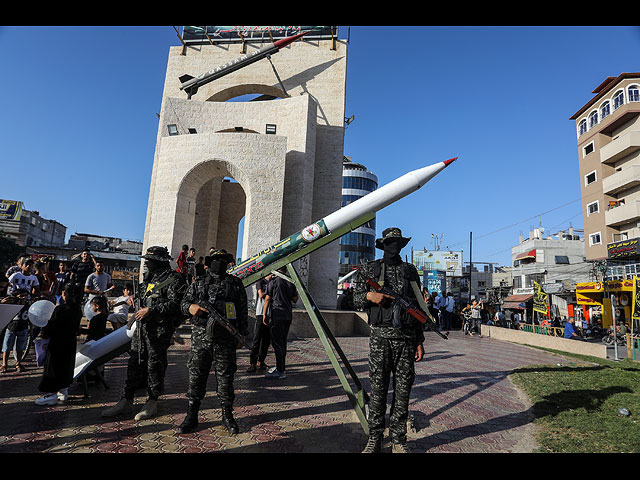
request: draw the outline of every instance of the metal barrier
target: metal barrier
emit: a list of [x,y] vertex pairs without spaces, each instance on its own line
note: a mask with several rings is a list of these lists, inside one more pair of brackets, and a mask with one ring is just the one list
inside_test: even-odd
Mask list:
[[548,326],[543,326],[531,324],[520,324],[520,330],[528,332],[533,333],[552,336],[557,337],[564,337],[564,329],[556,327]]
[[631,352],[631,358],[636,361],[640,361],[640,336],[635,336],[627,335],[627,347]]

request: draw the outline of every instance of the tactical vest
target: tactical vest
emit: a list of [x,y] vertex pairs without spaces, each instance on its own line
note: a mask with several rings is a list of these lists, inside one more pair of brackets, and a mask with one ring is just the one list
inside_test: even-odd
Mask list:
[[[393,322],[393,307],[384,308],[377,305],[370,306],[369,317],[369,323],[373,326],[392,326]],[[412,281],[410,265],[404,262],[401,264],[402,270],[402,291],[398,292],[406,299],[410,301],[414,299],[414,293],[411,285]],[[385,274],[386,266],[383,260],[379,259],[374,261],[373,276],[379,285],[385,286]],[[413,323],[411,315],[403,314],[404,326]],[[391,286],[387,285],[388,289]]]
[[[153,278],[154,282],[143,282],[142,299],[144,306],[151,308],[158,300],[158,299],[163,297],[163,290],[173,283],[175,280],[175,276],[173,270],[169,270],[159,274],[158,277]],[[181,325],[184,320],[189,317],[182,314],[179,309],[171,318],[173,322],[173,326],[176,328]]]
[[[204,278],[201,277],[196,280],[196,301],[206,301],[213,305],[219,314],[226,318],[235,326],[237,326],[237,315],[228,316],[229,308],[228,304],[232,302],[234,313],[236,309],[235,302],[238,295],[238,290],[234,277],[230,275],[226,276],[225,281],[224,298],[210,298],[209,288],[212,278],[210,274],[205,274]],[[206,317],[192,317],[191,322],[204,326],[206,325],[207,321]]]

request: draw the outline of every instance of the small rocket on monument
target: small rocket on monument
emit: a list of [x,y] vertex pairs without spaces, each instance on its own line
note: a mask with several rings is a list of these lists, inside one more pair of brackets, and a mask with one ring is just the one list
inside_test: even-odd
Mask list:
[[237,58],[195,77],[186,74],[179,77],[181,84],[180,89],[185,91],[189,99],[197,92],[198,88],[210,82],[269,56],[278,52],[282,48],[294,42],[311,31],[307,31],[268,44],[254,51]]

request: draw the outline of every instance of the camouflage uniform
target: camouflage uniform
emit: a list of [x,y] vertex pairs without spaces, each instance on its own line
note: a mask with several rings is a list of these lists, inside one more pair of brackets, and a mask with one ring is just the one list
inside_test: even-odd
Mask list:
[[[149,315],[141,321],[137,321],[137,328],[141,328],[139,334],[135,331],[132,340],[125,387],[124,397],[133,401],[135,390],[146,383],[148,392],[149,398],[156,399],[163,393],[165,372],[168,364],[167,357],[167,351],[176,328],[184,318],[180,310],[180,302],[186,288],[186,283],[182,275],[168,268],[155,274],[145,282],[141,283],[138,291],[140,296],[140,308],[149,307]],[[157,285],[171,278],[169,284],[157,291],[153,291],[153,286]]]
[[420,281],[415,265],[403,262],[398,265],[385,265],[382,273],[383,262],[379,260],[366,264],[356,275],[356,285],[354,295],[354,304],[357,309],[363,309],[368,311],[371,329],[370,338],[369,375],[371,390],[368,421],[370,438],[381,440],[384,430],[388,388],[391,375],[393,372],[393,397],[390,415],[390,435],[394,443],[404,444],[406,440],[408,409],[410,393],[415,376],[414,362],[417,345],[424,342],[423,325],[405,312],[401,313],[402,327],[398,329],[392,325],[393,309],[391,305],[379,306],[366,300],[367,291],[376,291],[365,283],[367,278],[371,279],[401,295],[417,307],[418,303],[409,282],[414,280],[420,289]]
[[[231,409],[235,396],[233,386],[234,375],[237,369],[236,355],[237,341],[228,331],[218,324],[213,329],[213,339],[206,334],[207,317],[191,317],[192,328],[191,349],[188,360],[189,382],[187,396],[188,400],[200,400],[205,397],[207,380],[212,364],[215,370],[217,382],[217,394],[223,409]],[[226,302],[232,302],[235,307],[235,320],[230,320],[243,336],[248,334],[248,308],[246,292],[241,280],[237,277],[228,274],[218,275],[208,270],[204,277],[199,277],[189,287],[181,303],[182,313],[189,314],[189,306],[205,299],[213,304],[221,315],[226,316]],[[215,302],[209,301],[215,298]]]

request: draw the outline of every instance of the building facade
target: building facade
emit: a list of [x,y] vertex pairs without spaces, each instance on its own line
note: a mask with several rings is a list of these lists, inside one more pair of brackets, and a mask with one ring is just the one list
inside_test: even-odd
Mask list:
[[19,220],[14,220],[0,219],[0,231],[9,238],[15,241],[17,245],[24,247],[35,246],[61,246],[65,244],[66,230],[66,226],[54,220],[46,219],[40,216],[39,211],[30,211],[23,208]]
[[562,284],[566,290],[575,290],[576,283],[590,281],[591,265],[585,261],[585,239],[575,234],[571,227],[568,230],[544,237],[544,229],[535,229],[531,231],[528,238],[520,241],[520,243],[512,248],[513,267],[511,271],[514,293],[533,293],[534,281],[541,285]]
[[[569,119],[576,121],[579,164],[585,237],[585,254],[587,261],[608,259],[608,244],[640,238],[640,73],[623,73],[616,77],[608,77],[592,92],[596,95]],[[625,260],[631,263],[638,263],[638,255]]]
[[142,254],[142,242],[130,240],[122,240],[121,238],[82,233],[76,233],[70,236],[68,243],[69,248],[79,249],[90,248],[91,250],[112,251],[134,254]]
[[576,285],[582,282],[588,282],[592,277],[592,264],[585,262],[585,240],[575,233],[572,228],[545,237],[543,227],[532,230],[527,239],[520,238],[520,243],[512,249],[513,266],[511,270],[513,286],[512,295],[504,299],[503,309],[523,310],[527,318],[533,318],[532,301],[534,290],[534,282],[540,284],[549,297],[549,312],[552,317],[573,317],[576,304]]
[[[342,277],[351,272],[354,268],[367,262],[375,260],[376,218],[340,238],[339,269],[339,276]],[[344,157],[343,164],[342,189],[342,208],[377,189],[378,185],[378,180],[376,175],[367,170],[365,166],[351,161],[350,157]]]

